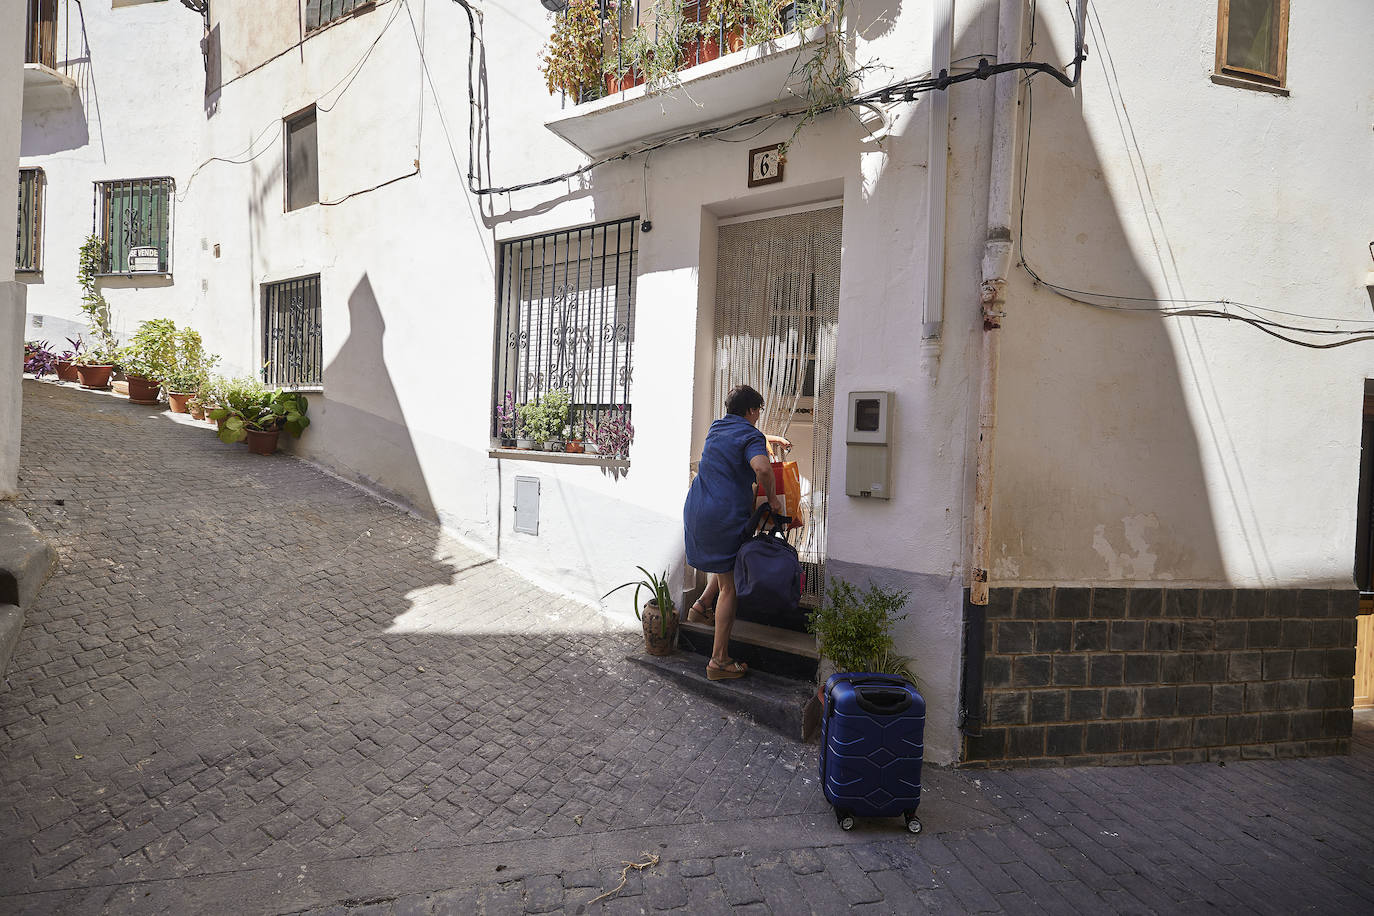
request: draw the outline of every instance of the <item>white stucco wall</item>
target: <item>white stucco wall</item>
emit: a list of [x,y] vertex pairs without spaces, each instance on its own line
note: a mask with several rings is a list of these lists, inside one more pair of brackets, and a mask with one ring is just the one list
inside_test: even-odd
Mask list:
[[[993,553],[994,584],[1120,583],[1351,586],[1364,378],[1374,370],[1374,344],[1316,351],[1284,343],[1240,322],[1105,311],[1066,301],[1017,271],[1009,288],[999,418]],[[1044,78],[1036,81],[1023,254],[1045,280],[1071,288],[1150,298],[1221,299],[1369,327],[1371,302],[1365,287],[1374,192],[1368,177],[1374,118],[1374,66],[1365,37],[1374,29],[1374,6],[1349,0],[1319,11],[1294,5],[1289,26],[1288,97],[1212,83],[1216,8],[1187,3],[1095,7],[1082,88],[1071,95]],[[1072,55],[1068,23],[1042,7],[1037,56],[1063,61]]]
[[[58,67],[77,82],[75,94],[56,87],[30,94],[23,109],[20,165],[42,167],[46,178],[42,273],[20,275],[28,290],[28,314],[68,319],[85,326],[76,274],[80,244],[92,233],[94,181],[170,176],[176,179],[178,197],[195,166],[203,101],[203,69],[200,46],[203,29],[200,17],[176,2],[112,6],[108,3],[72,4],[58,24],[71,30],[58,36]],[[179,324],[193,323],[194,247],[199,243],[178,202],[173,203],[172,277],[110,278],[101,281],[117,336],[124,337],[146,319],[169,316]],[[65,348],[64,334],[54,333],[50,322],[36,329],[30,320],[27,336],[48,339],[56,347]]]
[[[17,487],[21,425],[21,384],[25,290],[15,279],[13,258],[0,258],[0,498],[14,495]],[[16,200],[18,192],[17,162],[20,142],[19,126],[23,107],[24,9],[18,3],[0,7],[0,200]],[[17,210],[11,207],[0,207],[0,239],[9,239],[16,231]]]

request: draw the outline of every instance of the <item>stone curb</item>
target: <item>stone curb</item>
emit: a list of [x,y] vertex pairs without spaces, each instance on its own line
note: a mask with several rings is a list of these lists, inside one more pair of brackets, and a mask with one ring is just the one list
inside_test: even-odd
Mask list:
[[56,563],[57,554],[51,543],[34,528],[20,509],[12,503],[0,503],[0,675],[3,675],[20,635],[25,609],[31,604],[41,587],[48,579]]

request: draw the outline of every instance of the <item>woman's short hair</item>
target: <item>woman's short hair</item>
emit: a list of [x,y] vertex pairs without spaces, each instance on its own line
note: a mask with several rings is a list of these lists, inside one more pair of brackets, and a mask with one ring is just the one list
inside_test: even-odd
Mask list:
[[763,407],[764,399],[760,393],[748,385],[737,385],[728,392],[725,403],[726,413],[744,417],[751,410]]

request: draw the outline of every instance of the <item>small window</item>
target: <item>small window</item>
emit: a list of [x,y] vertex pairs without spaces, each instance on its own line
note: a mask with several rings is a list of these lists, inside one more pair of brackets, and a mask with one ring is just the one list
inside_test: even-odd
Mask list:
[[634,335],[636,250],[638,219],[627,219],[503,243],[500,249],[492,437],[499,440],[515,434],[500,421],[509,395],[511,404],[540,403],[552,390],[566,390],[570,401],[568,423],[574,434],[591,434],[600,424],[630,421],[629,391],[632,375],[631,353]]
[[104,242],[104,260],[102,273],[122,275],[171,273],[172,205],[175,182],[170,176],[127,180],[95,182],[95,218],[93,233]]
[[288,212],[318,203],[318,157],[316,119],[316,110],[313,105],[309,110],[287,120],[285,125],[286,145],[286,208]]
[[1285,87],[1289,0],[1219,0],[1216,72],[1220,75],[1280,88]]
[[288,388],[318,387],[322,385],[322,352],[320,274],[263,285],[263,381],[270,386]]
[[374,6],[376,0],[307,0],[305,14],[306,20],[305,31],[311,32],[352,14]]
[[42,228],[44,193],[44,174],[41,168],[27,168],[19,170],[19,185],[16,272],[40,272],[42,268],[41,256],[42,250]]

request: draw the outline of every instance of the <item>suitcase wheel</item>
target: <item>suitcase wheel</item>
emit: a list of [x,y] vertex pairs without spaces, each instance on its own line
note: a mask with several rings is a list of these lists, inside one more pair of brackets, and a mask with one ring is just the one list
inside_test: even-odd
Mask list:
[[914,811],[906,811],[903,816],[908,831],[913,834],[918,834],[922,831],[922,826]]
[[836,808],[835,813],[838,824],[842,830],[849,831],[853,829],[855,825],[855,819],[853,815],[846,811]]

